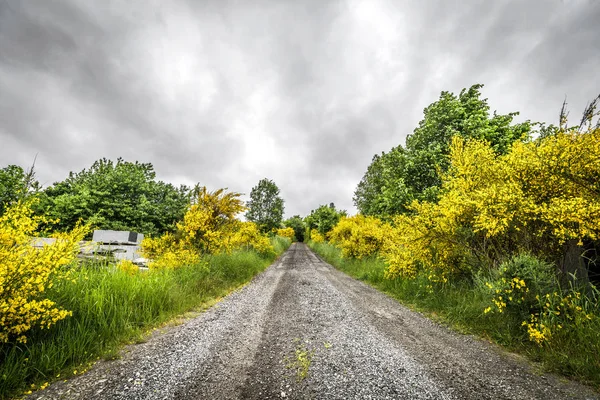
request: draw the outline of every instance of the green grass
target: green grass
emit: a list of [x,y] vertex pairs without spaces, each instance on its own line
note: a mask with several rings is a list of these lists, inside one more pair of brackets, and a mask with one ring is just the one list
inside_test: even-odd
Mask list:
[[426,288],[431,284],[426,275],[419,275],[414,279],[384,279],[385,264],[377,258],[369,258],[360,260],[343,258],[339,249],[327,243],[317,243],[309,242],[309,246],[326,261],[354,278],[361,280],[388,294],[413,309],[423,312],[433,319],[442,322],[463,333],[475,334],[506,347],[512,351],[527,355],[532,360],[540,362],[544,370],[558,373],[584,382],[600,389],[600,314],[596,306],[596,317],[586,324],[566,326],[561,330],[554,334],[550,342],[541,347],[529,341],[521,325],[523,317],[509,312],[484,314],[483,310],[491,304],[489,292],[482,289],[482,285],[471,282],[452,282],[436,285],[434,290]]
[[20,395],[33,384],[39,385],[45,382],[72,376],[75,370],[79,374],[98,358],[114,358],[124,343],[142,341],[150,330],[171,320],[175,317],[210,304],[246,282],[263,270],[290,245],[289,241],[273,237],[274,253],[260,254],[250,250],[210,256],[205,257],[206,264],[186,266],[172,270],[143,272],[131,275],[106,264],[88,264],[77,269],[74,274],[75,282],[63,282],[47,294],[62,307],[73,312],[73,316],[61,321],[49,330],[31,330],[26,344],[7,344],[0,347],[0,399]]

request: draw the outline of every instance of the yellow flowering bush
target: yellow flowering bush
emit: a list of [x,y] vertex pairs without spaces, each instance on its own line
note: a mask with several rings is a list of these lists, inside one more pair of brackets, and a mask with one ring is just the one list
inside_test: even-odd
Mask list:
[[186,265],[195,265],[200,263],[201,259],[199,252],[185,241],[176,239],[175,235],[167,233],[157,238],[146,237],[141,244],[142,254],[151,261],[148,263],[148,267],[153,270],[166,268],[171,269]]
[[267,236],[261,233],[254,222],[241,222],[234,217],[245,208],[239,197],[240,193],[226,193],[224,189],[220,189],[214,192],[209,192],[204,186],[196,189],[196,196],[183,218],[177,225],[177,234],[168,233],[158,238],[145,238],[141,245],[144,256],[152,260],[149,264],[150,269],[175,268],[185,265],[195,265],[201,263],[201,253],[210,253],[227,252],[240,248],[252,248],[263,254],[274,250]]
[[[525,304],[526,298],[530,291],[525,281],[517,276],[509,280],[502,278],[499,285],[493,285],[486,281],[486,285],[493,293],[492,302],[494,305],[496,310],[501,313],[506,309],[509,304],[519,306]],[[484,314],[493,311],[492,307],[489,307],[484,310]]]
[[175,235],[167,233],[157,238],[146,237],[141,244],[142,255],[152,261],[148,262],[148,267],[153,270],[166,268],[171,269],[186,265],[195,265],[200,263],[201,259],[198,251],[192,248],[192,246],[184,241],[176,239]]
[[[497,278],[492,282],[485,283],[492,296],[493,309],[499,312],[503,312],[508,307],[512,312],[526,316],[538,307],[538,301],[536,296],[543,295],[552,291],[556,288],[557,284],[553,266],[528,254],[521,254],[513,257],[502,264],[497,272]],[[488,312],[492,310],[491,306],[484,311]]]
[[538,303],[538,311],[531,314],[529,320],[523,321],[522,326],[526,328],[529,340],[541,346],[551,341],[552,337],[560,331],[564,329],[568,329],[577,330],[597,319],[597,315],[592,310],[594,307],[593,302],[577,291],[571,291],[565,295],[558,292],[549,293],[543,296],[536,296]]
[[[582,133],[575,131],[561,132],[537,142],[516,142],[509,153],[504,156],[485,160],[487,167],[482,166],[482,170],[464,174],[464,179],[480,179],[480,183],[464,191],[466,200],[472,203],[475,213],[473,220],[474,231],[483,233],[486,239],[493,239],[495,245],[503,245],[505,251],[514,245],[535,251],[549,252],[558,249],[567,240],[581,241],[585,238],[595,240],[600,237],[600,129]],[[455,178],[465,170],[454,161],[461,158],[472,158],[472,151],[488,147],[485,143],[472,141],[467,143],[456,138],[453,143],[452,156],[454,175],[448,178],[450,191],[461,185]]]
[[357,215],[352,217],[347,217],[343,216],[338,223],[328,234],[330,242],[340,248],[344,257],[350,257],[360,259],[367,256],[376,255],[384,246],[386,238],[391,232],[391,226],[374,217],[368,217],[361,215]]
[[31,203],[19,202],[8,208],[0,218],[0,344],[15,339],[20,342],[27,342],[26,333],[35,326],[48,329],[57,322],[71,315],[70,311],[61,309],[52,301],[44,296],[45,290],[52,287],[58,280],[66,278],[69,272],[64,268],[75,260],[79,250],[79,243],[88,232],[90,227],[79,225],[71,232],[57,235],[56,242],[39,249],[31,247],[31,241],[43,218],[34,216],[31,207]]
[[290,227],[285,227],[287,228],[281,228],[276,230],[276,234],[279,236],[291,239],[291,240],[294,238],[295,234],[294,229]]
[[316,229],[312,229],[310,232],[310,238],[313,242],[318,243],[323,243],[325,240],[324,236]]
[[142,254],[149,259],[155,259],[160,256],[160,255],[173,250],[177,245],[177,241],[174,235],[170,233],[166,233],[161,236],[156,238],[150,237],[145,237],[142,242],[141,245]]
[[131,260],[121,260],[116,264],[116,268],[131,275],[134,275],[139,272],[139,267],[134,264]]
[[[239,248],[252,248],[260,253],[266,253],[274,251],[274,250],[267,236],[261,233],[256,223],[248,221],[244,222],[237,221],[235,225],[235,229],[228,239],[225,244],[227,250],[230,251]],[[293,229],[292,231],[292,237],[293,235]]]
[[222,250],[223,245],[226,241],[226,237],[234,232],[239,225],[235,217],[239,213],[246,210],[239,193],[232,192],[226,193],[224,189],[220,189],[214,192],[209,192],[206,187],[202,187],[197,190],[197,195],[185,215],[182,221],[177,224],[177,228],[181,235],[184,242],[203,252],[212,253]]
[[476,140],[465,140],[457,136],[452,139],[449,171],[444,175],[441,195],[437,203],[413,202],[409,208],[409,214],[396,216],[393,222],[392,245],[386,246],[382,254],[389,266],[387,277],[413,276],[419,266],[429,269],[443,269],[454,272],[471,271],[482,265],[497,266],[506,255],[524,251],[543,256],[559,256],[564,250],[564,245],[568,240],[581,245],[584,239],[595,240],[600,239],[600,129],[593,129],[587,132],[563,131],[538,141],[514,143],[510,152],[505,155],[497,155],[487,143]]
[[387,264],[386,277],[391,279],[401,276],[411,278],[416,276],[419,267],[427,270],[434,274],[453,273],[460,271],[467,264],[472,257],[466,236],[470,235],[462,219],[467,215],[463,204],[455,198],[448,197],[441,205],[425,202],[415,202],[411,205],[412,215],[398,215],[393,220],[393,227],[386,239],[381,256]]
[[151,269],[174,269],[182,266],[197,265],[201,263],[201,258],[198,252],[192,249],[179,247],[175,247],[166,251],[148,263],[148,267]]

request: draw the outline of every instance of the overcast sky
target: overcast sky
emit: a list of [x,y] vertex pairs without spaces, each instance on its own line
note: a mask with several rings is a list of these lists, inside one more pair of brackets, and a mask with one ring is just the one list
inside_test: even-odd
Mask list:
[[79,171],[103,157],[153,163],[159,178],[176,184],[200,182],[212,189],[223,187],[248,194],[260,178],[267,177],[277,182],[286,203],[286,215],[305,215],[320,204],[332,203],[353,213],[352,194],[374,154],[403,143],[422,117],[423,108],[438,98],[442,89],[456,92],[475,83],[485,83],[483,94],[498,112],[521,111],[521,118],[555,123],[565,95],[573,117],[579,117],[586,103],[600,93],[600,0],[444,1],[330,1],[120,0],[0,0],[0,168],[12,163],[29,167],[37,154],[37,177],[46,186],[65,178],[69,171]]

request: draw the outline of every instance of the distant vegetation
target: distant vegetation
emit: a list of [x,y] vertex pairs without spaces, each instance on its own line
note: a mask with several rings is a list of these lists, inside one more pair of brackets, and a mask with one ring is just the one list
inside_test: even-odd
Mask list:
[[423,119],[403,146],[399,145],[387,153],[376,155],[356,190],[354,200],[360,214],[352,217],[342,216],[336,224],[320,229],[314,224],[311,246],[336,266],[389,292],[405,301],[442,316],[447,320],[509,346],[522,349],[537,359],[543,360],[547,368],[600,385],[600,358],[590,354],[600,354],[600,293],[597,288],[600,276],[600,123],[596,109],[600,96],[587,107],[579,125],[568,127],[565,106],[558,126],[527,122],[513,124],[514,113],[506,115],[490,114],[487,101],[480,98],[479,84],[456,95],[443,91],[439,100],[425,108]]
[[333,229],[342,217],[347,215],[346,211],[336,209],[334,203],[330,203],[329,205],[321,205],[316,209],[311,211],[311,212],[305,219],[305,224],[308,231],[315,231],[322,235],[324,235]]
[[257,224],[261,232],[266,233],[278,228],[282,225],[284,209],[284,202],[280,195],[280,191],[276,184],[271,180],[265,178],[260,180],[257,186],[253,187],[250,193],[250,199],[247,205],[247,211],[245,215],[248,220]]
[[305,233],[306,227],[303,218],[298,215],[296,215],[284,221],[284,226],[293,229],[294,233],[294,239],[300,242],[304,242],[305,238]]

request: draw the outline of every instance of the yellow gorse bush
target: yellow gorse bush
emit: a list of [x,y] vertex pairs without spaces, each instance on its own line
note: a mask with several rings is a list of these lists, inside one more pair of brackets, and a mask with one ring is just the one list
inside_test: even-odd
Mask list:
[[187,265],[195,265],[200,263],[201,259],[198,250],[194,249],[192,245],[185,241],[179,240],[173,234],[167,233],[157,238],[146,237],[141,244],[142,255],[151,260],[148,264],[149,269],[172,269]]
[[377,255],[384,245],[391,232],[391,226],[374,217],[368,217],[361,215],[357,215],[352,217],[342,217],[338,223],[328,234],[330,242],[340,248],[344,257],[350,257],[359,259],[371,255]]
[[600,128],[586,132],[563,132],[545,139],[538,144],[532,143],[520,143],[515,145],[507,160],[526,197],[520,217],[530,217],[523,222],[530,224],[541,221],[540,226],[534,226],[536,238],[545,235],[555,238],[560,242],[568,240],[579,240],[583,238],[598,239],[600,232]]
[[153,269],[166,268],[175,268],[185,265],[193,265],[201,263],[201,254],[208,253],[228,252],[240,248],[252,248],[259,252],[268,252],[273,250],[268,238],[259,231],[257,226],[252,222],[241,222],[234,217],[245,209],[243,203],[239,198],[241,194],[232,192],[228,193],[223,188],[211,193],[204,187],[197,189],[197,194],[182,220],[177,225],[177,231],[175,235],[169,233],[157,238],[145,238],[142,243],[142,254],[152,260],[148,266]]
[[243,222],[239,221],[235,222],[233,231],[226,240],[223,246],[225,251],[231,251],[240,248],[252,248],[260,253],[266,253],[274,250],[267,236],[261,233],[256,223],[248,221]]
[[310,238],[313,242],[318,243],[323,243],[325,240],[324,236],[316,229],[312,229],[310,232]]
[[214,192],[209,192],[206,187],[202,187],[197,190],[197,195],[186,213],[182,221],[177,224],[177,228],[182,237],[183,241],[191,245],[198,250],[209,253],[214,253],[222,250],[225,240],[228,236],[232,235],[238,226],[238,220],[234,217],[247,209],[239,198],[241,194],[233,192],[226,193],[224,189],[220,189]]
[[583,239],[597,240],[600,236],[600,129],[581,133],[573,131],[559,133],[538,141],[515,143],[508,154],[499,157],[488,144],[482,141],[454,138],[451,145],[451,167],[443,179],[442,193],[438,203],[414,202],[410,208],[411,214],[395,216],[392,243],[382,254],[389,266],[388,277],[413,276],[418,267],[455,271],[470,270],[483,262],[495,265],[504,255],[524,251],[542,255],[558,254],[567,240],[581,243]]
[[504,263],[499,270],[499,275],[491,282],[484,283],[490,294],[491,305],[484,310],[484,314],[491,313],[504,313],[525,318],[521,325],[529,340],[541,346],[551,341],[553,336],[564,328],[571,329],[581,329],[596,318],[595,313],[597,309],[595,294],[590,297],[572,288],[566,289],[562,288],[557,284],[552,265],[536,259],[532,256],[521,254]]
[[281,228],[276,230],[276,234],[279,236],[291,239],[293,239],[295,235],[294,229],[290,227],[285,227],[287,228]]
[[145,237],[141,244],[141,250],[144,256],[145,257],[153,260],[165,253],[171,251],[176,247],[178,242],[173,234],[169,233],[166,233],[161,236],[156,238],[150,237]]
[[117,269],[127,273],[127,274],[134,275],[139,272],[139,267],[134,264],[131,260],[120,260],[116,265]]
[[[491,159],[488,168],[468,176],[478,175],[483,181],[472,189],[466,197],[476,212],[474,219],[475,230],[484,233],[487,239],[507,234],[514,241],[530,247],[542,247],[541,242],[548,240],[559,245],[568,240],[598,239],[600,230],[600,129],[584,133],[574,132],[562,132],[537,142],[517,142],[506,156]],[[456,138],[453,145],[452,159],[470,157],[473,149],[485,148],[486,144],[479,142],[462,142]],[[451,177],[450,182],[456,181]]]
[[182,266],[197,265],[201,263],[201,259],[198,251],[180,246],[177,246],[166,251],[147,264],[150,269],[174,269]]
[[543,323],[536,316],[532,315],[530,321],[523,321],[522,326],[526,327],[529,340],[535,343],[540,346],[550,341],[552,334],[550,328]]
[[32,239],[39,225],[45,219],[33,215],[30,202],[20,202],[8,208],[5,214],[0,217],[0,344],[15,339],[21,342],[26,342],[26,333],[35,326],[49,328],[57,322],[71,315],[70,311],[61,309],[52,301],[44,297],[44,292],[59,280],[67,277],[68,272],[64,267],[73,262],[79,251],[79,243],[90,229],[86,226],[79,225],[71,232],[57,235],[56,242],[37,249],[31,246]]
[[[393,221],[394,225],[384,247],[381,256],[386,262],[388,266],[385,277],[394,278],[398,276],[413,277],[417,274],[417,267],[421,266],[434,271],[454,272],[462,265],[469,255],[467,244],[456,241],[456,236],[460,235],[462,226],[459,207],[448,204],[447,209],[431,203],[424,202],[411,204],[414,215],[400,215],[395,217]],[[457,203],[455,199],[447,199]]]

